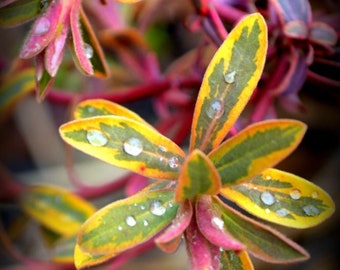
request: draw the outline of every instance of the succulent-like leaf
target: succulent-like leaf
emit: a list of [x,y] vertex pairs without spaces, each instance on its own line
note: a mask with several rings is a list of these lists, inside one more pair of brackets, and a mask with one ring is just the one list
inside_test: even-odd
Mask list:
[[196,223],[195,219],[194,217],[185,232],[186,245],[189,256],[189,261],[190,269],[219,269],[219,258],[220,252],[219,247],[212,245],[201,233]]
[[176,215],[179,206],[173,201],[173,191],[163,189],[156,191],[142,191],[128,198],[114,202],[106,206],[97,212],[83,224],[78,236],[78,244],[81,250],[93,254],[106,255],[120,253],[146,241],[152,237],[169,224]]
[[53,77],[49,74],[45,68],[44,59],[44,53],[42,52],[36,56],[36,75],[35,73],[36,81],[36,96],[38,101],[42,101],[46,96],[50,87],[53,83],[55,79],[55,77]]
[[148,177],[167,179],[177,179],[179,172],[178,170],[184,159],[184,153],[176,144],[153,129],[148,126],[125,117],[117,116],[99,116],[97,117],[77,120],[65,124],[60,128],[60,132],[63,139],[74,147],[86,153],[111,164],[133,171]]
[[175,197],[176,201],[183,201],[186,199],[191,199],[196,196],[200,194],[210,194],[212,195],[217,194],[221,186],[221,181],[218,173],[212,162],[208,158],[204,153],[197,149],[195,149],[186,159],[183,165],[181,173],[178,180]]
[[26,70],[19,71],[12,75],[8,76],[4,79],[3,84],[0,89],[0,118],[12,108],[16,102],[20,100],[23,96],[35,89],[34,72],[34,68],[24,69]]
[[17,1],[6,6],[0,8],[0,27],[13,27],[24,23],[32,19],[38,15],[42,10],[41,4],[41,0],[33,0],[29,1]]
[[306,23],[302,21],[290,21],[284,25],[284,33],[287,37],[292,38],[304,40],[305,39],[308,37],[309,31],[308,27]]
[[220,261],[220,270],[253,270],[254,268],[247,252],[243,250],[243,251],[236,252],[232,250],[226,250],[221,252]]
[[271,0],[272,5],[273,4],[277,11],[282,24],[284,24],[287,22],[298,20],[302,21],[308,24],[311,22],[312,17],[311,8],[310,4],[308,0],[293,0],[295,1],[287,0]]
[[79,230],[80,226],[84,223],[87,218],[95,212],[95,208],[88,202],[68,191],[58,187],[50,186],[32,186],[27,189],[20,202],[23,210],[29,215],[51,230],[65,236],[71,236],[76,234]]
[[73,236],[65,238],[62,238],[58,241],[57,242],[52,250],[52,256],[51,260],[54,262],[61,263],[73,263],[74,261],[74,253],[76,242],[77,235],[73,235]]
[[245,245],[247,250],[256,257],[262,260],[273,263],[292,263],[308,259],[309,257],[308,253],[301,247],[277,231],[271,228],[253,220],[250,218],[242,214],[225,204],[219,199],[217,197],[213,197],[213,202],[215,206],[221,213],[221,218],[227,231],[236,239]]
[[238,241],[229,234],[225,229],[223,220],[221,219],[220,212],[214,211],[214,207],[212,207],[212,201],[210,196],[202,196],[197,200],[196,207],[196,213],[199,213],[196,217],[198,227],[202,233],[211,243],[224,249],[233,250],[240,250],[244,249],[243,244]]
[[233,137],[226,141],[219,147],[212,152],[209,156],[220,174],[223,186],[233,185],[248,180],[265,169],[276,164],[292,152],[297,146],[305,133],[306,127],[304,123],[294,120],[270,120],[257,123],[249,126]]
[[259,175],[255,177],[249,182],[228,188],[221,189],[221,194],[237,204],[252,214],[268,221],[291,227],[300,228],[306,228],[314,226],[322,222],[330,216],[334,211],[334,203],[328,194],[319,187],[312,183],[302,178],[289,173],[274,169],[267,169]]
[[94,254],[84,251],[80,248],[78,244],[76,244],[74,250],[74,264],[76,267],[76,269],[81,269],[99,264],[108,260],[113,257],[117,255],[113,253],[109,254]]
[[218,50],[211,61],[205,73],[197,100],[193,119],[191,140],[190,143],[190,151],[197,148],[207,153],[215,147],[221,142],[232,127],[245,106],[257,84],[262,72],[265,60],[267,47],[267,31],[266,24],[262,16],[257,13],[246,17],[238,23]]
[[100,116],[111,115],[122,116],[126,117],[149,126],[152,127],[146,121],[137,114],[130,110],[116,103],[107,100],[101,99],[91,99],[80,102],[75,109],[74,114],[74,118],[76,119],[91,118],[89,117]]
[[188,226],[191,220],[193,213],[191,202],[187,200],[181,204],[178,211],[176,216],[173,220],[171,225],[154,240],[157,246],[165,252],[170,253],[175,252],[181,242],[182,234]]
[[310,34],[309,38],[311,41],[320,45],[327,46],[334,46],[337,42],[338,38],[337,36],[337,32],[331,27],[325,23],[321,22],[315,22],[311,23],[309,31],[310,31],[309,36]]

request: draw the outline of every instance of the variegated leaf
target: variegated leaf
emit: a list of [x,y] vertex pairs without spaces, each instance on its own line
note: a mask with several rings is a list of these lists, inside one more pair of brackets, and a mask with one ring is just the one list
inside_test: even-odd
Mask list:
[[243,251],[236,252],[232,250],[225,250],[221,252],[220,259],[220,270],[253,270],[254,268],[252,263],[247,252],[243,250]]

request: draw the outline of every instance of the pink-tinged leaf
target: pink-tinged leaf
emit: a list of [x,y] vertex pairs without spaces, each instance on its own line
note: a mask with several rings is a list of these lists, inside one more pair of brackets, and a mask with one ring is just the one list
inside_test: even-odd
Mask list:
[[283,30],[285,35],[290,38],[303,40],[307,39],[309,32],[309,30],[307,24],[303,21],[299,21],[295,20],[297,21],[290,21],[285,24]]
[[178,178],[180,168],[183,162],[185,155],[181,148],[149,126],[125,117],[119,116],[99,116],[95,117],[76,120],[65,124],[60,127],[60,134],[65,141],[74,147],[84,152],[110,164],[136,172],[147,177],[173,180]]
[[192,125],[192,129],[190,141],[190,150],[199,149],[205,153],[209,153],[213,149],[223,140],[236,121],[238,117],[244,108],[253,92],[261,76],[265,60],[267,48],[267,31],[266,24],[263,17],[260,14],[256,13],[246,17],[237,24],[217,51],[206,70],[202,83],[195,107]]
[[312,18],[311,7],[308,0],[271,0],[271,3],[277,11],[280,19],[283,25],[288,22],[297,20],[302,21],[308,24],[311,22]]
[[310,31],[309,36],[310,34],[309,39],[313,42],[320,45],[327,46],[333,46],[337,43],[338,37],[337,38],[337,33],[332,27],[325,23],[321,22],[312,22],[309,31]]
[[46,96],[50,87],[53,83],[55,79],[55,77],[53,77],[46,71],[44,61],[44,52],[43,52],[39,54],[38,54],[35,59],[36,63],[36,71],[35,75],[36,81],[36,96],[38,101],[42,101]]
[[254,268],[247,252],[246,251],[242,251],[236,252],[232,250],[226,250],[222,252],[221,253],[220,266],[220,270],[254,270]]
[[72,36],[72,42],[74,53],[74,59],[76,63],[82,72],[83,71],[87,75],[93,75],[94,73],[93,67],[90,59],[93,55],[93,48],[88,44],[84,43],[80,26],[79,19],[80,21],[80,16],[81,4],[80,0],[74,0],[71,11],[70,21]]
[[224,222],[221,218],[220,211],[215,211],[214,206],[212,203],[211,196],[200,196],[196,204],[196,209],[197,217],[196,215],[197,224],[201,232],[211,243],[224,249],[231,250],[240,250],[244,249],[244,245],[230,235],[226,229],[225,230]]
[[175,198],[177,202],[183,201],[186,199],[191,199],[196,196],[200,194],[208,194],[212,195],[217,194],[221,186],[221,180],[219,175],[216,169],[211,161],[204,153],[197,149],[195,149],[186,159],[183,165],[182,171],[178,179],[178,182],[176,190]]
[[33,25],[31,30],[26,39],[20,53],[20,58],[27,59],[37,55],[39,53],[47,46],[54,37],[57,30],[58,23],[60,14],[61,14],[63,2],[59,1],[53,1],[42,15],[38,17]]
[[221,201],[218,197],[213,197],[213,204],[215,204],[215,209],[219,211],[225,227],[228,232],[236,239],[245,245],[246,249],[254,256],[262,260],[273,263],[292,263],[302,261],[309,258],[309,254],[300,246],[282,234],[270,227],[256,221],[242,214]]
[[219,247],[213,245],[209,243],[207,239],[202,235],[196,223],[195,217],[194,217],[185,232],[185,238],[187,251],[189,255],[189,261],[190,269],[205,269],[218,270],[220,265],[220,252]]
[[125,186],[125,193],[127,197],[129,197],[135,194],[140,191],[148,185],[149,181],[149,179],[141,175],[136,174],[132,174],[129,178],[128,181]]
[[65,48],[65,45],[67,38],[69,30],[69,26],[68,22],[69,18],[67,15],[69,15],[69,10],[64,10],[64,18],[66,15],[66,18],[60,19],[63,21],[59,21],[58,28],[56,33],[54,39],[50,42],[45,51],[45,67],[48,73],[54,78],[57,73],[58,69],[61,63]]
[[192,218],[193,212],[191,201],[187,200],[181,204],[178,211],[176,216],[173,220],[171,225],[154,240],[157,246],[165,252],[170,253],[176,251],[181,240],[182,234],[188,226]]

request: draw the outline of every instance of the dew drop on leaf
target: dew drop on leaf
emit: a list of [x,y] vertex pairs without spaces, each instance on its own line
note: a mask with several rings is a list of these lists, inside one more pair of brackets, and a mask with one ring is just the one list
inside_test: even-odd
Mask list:
[[135,226],[137,222],[136,223],[136,219],[132,216],[127,216],[125,220],[127,225],[131,227]]
[[208,106],[206,110],[206,113],[208,117],[212,119],[219,118],[222,116],[224,112],[224,108],[223,103],[221,100],[218,99],[214,99],[210,101]]
[[267,205],[271,205],[275,203],[275,198],[271,193],[267,192],[263,192],[261,195],[261,199],[263,203]]
[[159,147],[160,151],[164,152],[168,152],[167,151],[166,147],[165,147],[161,145]]
[[148,221],[146,219],[145,221],[144,219],[143,224],[145,227],[149,225]]
[[235,79],[236,71],[232,71],[232,72],[227,73],[224,77],[225,82],[230,84],[235,82]]
[[128,154],[133,156],[137,156],[141,154],[143,150],[143,147],[141,141],[138,139],[133,137],[124,142],[123,147],[124,151]]
[[303,207],[303,211],[304,211],[306,215],[311,216],[316,216],[320,214],[320,212],[318,208],[313,205],[308,205]]
[[46,34],[49,30],[51,26],[50,20],[44,17],[42,17],[37,20],[37,21],[33,31],[34,35],[40,36]]
[[149,209],[152,214],[157,216],[161,216],[166,213],[166,209],[162,204],[162,202],[158,200],[155,200],[151,202],[150,207]]
[[169,164],[170,168],[174,169],[178,168],[179,164],[179,159],[176,157],[171,157],[169,160]]
[[312,198],[316,199],[318,196],[318,194],[315,190],[314,193],[313,191],[311,195],[312,197]]
[[83,47],[84,47],[85,54],[88,59],[91,59],[93,56],[93,49],[89,44],[85,43],[84,43]]
[[106,136],[102,131],[94,129],[90,129],[89,131],[88,129],[86,136],[89,143],[94,146],[103,146],[108,143],[108,139]]
[[278,210],[277,209],[276,214],[277,214],[282,217],[284,217],[288,215],[288,211],[284,208],[282,208]]
[[220,230],[223,230],[224,228],[224,222],[221,218],[217,217],[213,217],[211,221],[212,225]]
[[118,230],[121,231],[123,230],[123,227],[122,226],[118,226]]
[[301,194],[300,190],[296,189],[293,189],[290,193],[290,197],[295,200],[297,200],[301,198]]
[[268,215],[271,211],[270,209],[266,208],[265,211]]

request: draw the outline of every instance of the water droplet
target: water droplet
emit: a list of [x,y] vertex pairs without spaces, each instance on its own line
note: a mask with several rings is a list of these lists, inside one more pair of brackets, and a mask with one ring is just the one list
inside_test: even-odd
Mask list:
[[40,17],[36,22],[36,24],[34,28],[34,35],[40,36],[46,34],[49,30],[51,26],[50,20],[44,17]]
[[316,199],[318,196],[318,194],[315,190],[314,193],[313,191],[311,195],[312,197],[312,198]]
[[320,212],[318,208],[313,205],[308,205],[303,207],[303,211],[304,211],[306,215],[311,216],[316,216],[320,214]]
[[221,218],[217,217],[213,217],[211,221],[212,225],[220,230],[223,230],[224,228],[224,222]]
[[127,225],[132,227],[135,226],[137,222],[136,223],[136,219],[132,216],[127,216],[125,220]]
[[266,214],[268,214],[272,211],[270,209],[266,208],[265,210]]
[[159,147],[160,151],[164,152],[168,152],[167,151],[166,147],[165,147],[161,145]]
[[228,73],[224,76],[225,82],[230,84],[235,82],[235,79],[236,71],[233,71]]
[[152,202],[151,201],[150,207],[149,209],[152,214],[157,216],[161,216],[166,212],[166,208],[163,206],[161,201],[157,200],[156,200]]
[[108,143],[108,139],[106,136],[102,131],[94,129],[90,129],[89,131],[88,129],[86,136],[89,143],[94,146],[103,146]]
[[141,205],[140,208],[141,210],[145,210],[147,208],[143,205]]
[[122,226],[118,226],[118,230],[121,231],[123,230],[123,227]]
[[206,111],[207,116],[212,119],[217,118],[219,118],[223,115],[224,111],[224,106],[222,101],[218,99],[214,99],[210,101],[210,103],[207,108]]
[[292,190],[290,193],[290,197],[295,200],[297,200],[301,198],[301,194],[300,190],[296,189]]
[[271,180],[271,176],[268,175],[264,178],[267,180]]
[[143,223],[144,226],[148,226],[149,224],[147,220],[144,220]]
[[171,209],[173,206],[174,205],[170,202],[169,201],[168,205]]
[[288,215],[288,211],[284,208],[282,208],[276,211],[276,212],[279,216],[284,217]]
[[124,151],[128,154],[133,156],[137,156],[141,154],[143,150],[143,147],[141,141],[138,139],[133,137],[124,142],[123,147]]
[[134,203],[134,206],[137,207],[139,205],[136,203]]
[[85,43],[84,43],[83,47],[84,47],[85,54],[88,59],[91,59],[93,56],[93,49],[89,44]]
[[261,195],[261,199],[263,203],[267,205],[271,205],[275,203],[275,198],[271,193],[267,192],[263,192]]
[[179,159],[176,157],[171,157],[169,160],[169,166],[173,169],[174,169],[178,168],[179,164]]

